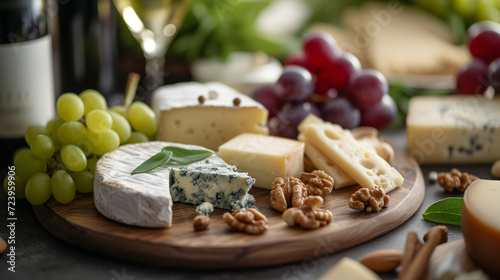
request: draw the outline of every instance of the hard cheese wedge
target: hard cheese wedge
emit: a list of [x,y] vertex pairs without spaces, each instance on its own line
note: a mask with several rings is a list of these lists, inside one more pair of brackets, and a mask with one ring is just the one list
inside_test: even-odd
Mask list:
[[159,167],[146,173],[130,175],[134,169],[166,146],[173,146],[191,149],[203,149],[198,146],[161,142],[157,141],[126,145],[104,155],[96,164],[94,187],[94,203],[98,211],[103,215],[113,220],[130,225],[148,227],[168,227],[172,224],[172,201],[187,203],[200,204],[204,202],[210,202],[213,206],[230,210],[252,207],[256,201],[248,192],[255,180],[246,173],[237,172],[236,167],[227,164],[215,154],[202,161],[191,164],[171,167],[165,166]]
[[159,119],[158,140],[172,142],[199,145],[216,151],[219,146],[235,136],[245,132],[263,134],[268,134],[267,120],[268,112],[262,105],[251,98],[221,83],[215,82],[208,83],[186,82],[161,87],[152,94],[152,106]]
[[500,181],[488,180],[475,180],[467,189],[464,195],[461,226],[467,251],[476,264],[482,268],[496,279],[500,279],[500,185]]
[[332,161],[320,150],[310,143],[303,134],[303,132],[308,125],[313,124],[322,124],[326,123],[324,120],[318,117],[313,114],[309,114],[306,118],[304,118],[298,126],[299,135],[298,136],[298,140],[305,143],[305,153],[309,159],[317,168],[322,170],[334,179],[334,188],[338,189],[352,185],[353,185],[357,182],[353,179],[347,174]]
[[454,96],[428,96],[414,97],[410,100],[408,116],[406,121],[407,141],[407,147],[409,155],[422,164],[471,163],[490,163],[500,158],[500,150],[497,145],[500,141],[500,96],[490,100],[480,96],[452,95]]
[[362,264],[348,257],[344,257],[334,266],[317,280],[335,280],[339,279],[354,280],[380,280],[381,278],[375,273]]
[[402,175],[388,163],[371,149],[366,147],[357,141],[348,130],[344,130],[338,125],[327,123],[323,124],[312,124],[305,127],[303,134],[309,143],[317,149],[322,151],[330,160],[336,164],[359,184],[363,187],[370,188],[377,186],[381,186],[388,192],[389,192],[402,184],[404,180]]
[[256,179],[255,186],[267,189],[271,189],[272,182],[278,177],[288,178],[289,177],[300,177],[300,174],[303,170],[304,143],[294,140],[280,137],[248,133],[244,133],[230,140],[219,147],[219,153],[220,157],[230,164],[237,166],[240,171],[248,172],[250,176]]
[[305,152],[308,157],[318,169],[322,170],[332,177],[334,179],[334,183],[333,187],[336,189],[342,188],[356,184],[356,181],[341,169],[332,161],[320,150],[307,141],[307,139],[301,134],[299,134],[299,140],[305,143]]

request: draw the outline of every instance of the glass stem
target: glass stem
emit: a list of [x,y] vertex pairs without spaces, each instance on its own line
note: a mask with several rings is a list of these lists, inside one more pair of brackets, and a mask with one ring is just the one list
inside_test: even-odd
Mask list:
[[144,79],[144,86],[150,97],[152,92],[160,86],[164,85],[164,81],[165,75],[164,70],[165,60],[165,56],[146,58],[146,65],[145,69],[146,75]]

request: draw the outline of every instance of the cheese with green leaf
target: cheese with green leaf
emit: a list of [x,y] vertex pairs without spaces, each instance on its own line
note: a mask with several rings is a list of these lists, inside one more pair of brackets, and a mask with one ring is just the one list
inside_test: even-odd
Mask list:
[[256,180],[246,173],[238,172],[236,167],[228,164],[215,154],[201,161],[189,164],[172,166],[166,165],[158,167],[148,172],[131,175],[132,171],[137,167],[167,146],[181,147],[187,149],[205,149],[199,146],[155,141],[121,146],[117,149],[102,156],[96,165],[94,188],[94,204],[100,213],[110,219],[130,225],[146,227],[170,227],[172,223],[172,208],[173,202],[200,204],[207,202],[211,203],[214,207],[227,209],[232,211],[252,207],[255,203],[255,199],[248,192]]

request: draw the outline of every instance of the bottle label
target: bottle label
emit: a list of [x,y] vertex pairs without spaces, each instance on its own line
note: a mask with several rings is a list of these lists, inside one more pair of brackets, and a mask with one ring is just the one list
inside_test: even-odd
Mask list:
[[48,35],[37,39],[20,43],[4,44],[0,45],[0,138],[22,138],[27,128],[32,125],[45,125],[54,115],[55,95],[54,91],[53,68],[51,44],[51,37]]

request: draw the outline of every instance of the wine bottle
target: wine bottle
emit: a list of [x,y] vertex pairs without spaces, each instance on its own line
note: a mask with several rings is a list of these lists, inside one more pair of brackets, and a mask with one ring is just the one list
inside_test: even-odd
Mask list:
[[58,46],[57,58],[59,71],[57,75],[60,79],[60,89],[62,93],[67,91],[78,93],[88,88],[96,89],[108,99],[117,91],[116,86],[118,67],[118,62],[116,37],[115,16],[116,12],[110,0],[87,0],[83,1],[57,1],[56,5],[57,11],[55,18],[57,22],[53,35],[57,38]]
[[54,116],[55,98],[53,73],[52,46],[51,37],[48,32],[47,7],[45,0],[0,0],[0,130],[1,168],[5,167],[12,162],[12,154],[18,148],[26,144],[24,140],[24,134],[27,128],[32,125],[44,125]]

